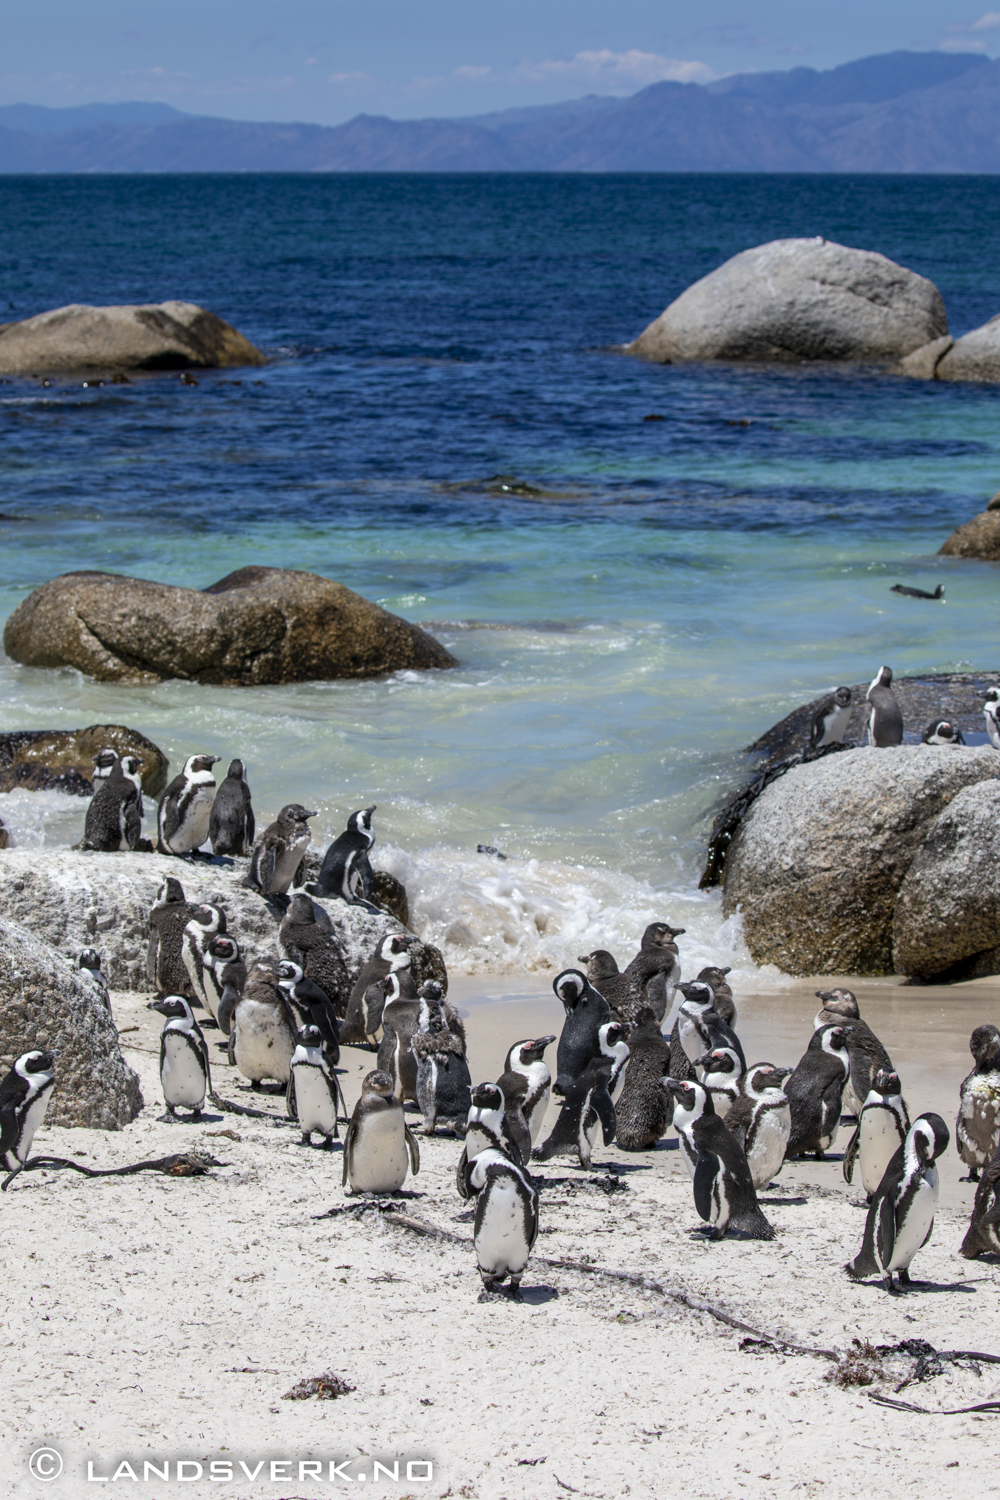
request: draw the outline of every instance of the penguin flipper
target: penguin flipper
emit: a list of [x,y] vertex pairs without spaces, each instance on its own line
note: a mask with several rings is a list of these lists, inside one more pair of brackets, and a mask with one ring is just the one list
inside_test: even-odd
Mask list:
[[352,1118],[345,1135],[343,1150],[343,1161],[342,1186],[347,1186],[348,1180],[348,1169],[356,1132],[355,1122]]
[[874,1224],[874,1236],[875,1258],[879,1274],[884,1276],[889,1274],[885,1269],[891,1261],[894,1249],[896,1228],[894,1204],[892,1200],[893,1195],[885,1194],[876,1200],[877,1206],[877,1214]]
[[456,1169],[456,1185],[459,1196],[467,1202],[473,1195],[468,1179],[469,1167],[469,1159],[467,1155],[467,1149],[464,1145]]
[[18,1135],[18,1126],[16,1112],[12,1105],[0,1108],[0,1162],[7,1163],[7,1152],[13,1150],[16,1144]]
[[595,1111],[602,1125],[604,1146],[608,1146],[613,1142],[617,1129],[617,1116],[614,1103],[606,1087],[594,1091],[591,1097],[591,1106]]
[[404,1122],[404,1130],[412,1174],[415,1176],[419,1173],[420,1163],[419,1147],[416,1139],[409,1127]]
[[860,1116],[859,1122],[845,1151],[843,1163],[843,1177],[848,1184],[852,1183],[853,1175],[859,1148],[860,1132]]
[[696,1208],[702,1220],[708,1223],[711,1219],[712,1191],[719,1165],[716,1156],[702,1148],[699,1153],[693,1179],[694,1199]]
[[388,1073],[392,1079],[394,1090],[397,1082],[395,1064],[396,1040],[395,1032],[391,1029],[384,1029],[379,1045],[377,1055],[377,1068]]
[[261,851],[257,862],[256,873],[260,891],[265,895],[269,893],[277,862],[276,848],[266,844]]
[[294,1069],[290,1067],[288,1083],[286,1090],[286,1111],[289,1119],[294,1120],[298,1119],[297,1105],[295,1087],[295,1080]]
[[133,798],[123,807],[123,818],[125,839],[128,849],[134,852],[138,847],[142,833],[141,816],[137,799]]

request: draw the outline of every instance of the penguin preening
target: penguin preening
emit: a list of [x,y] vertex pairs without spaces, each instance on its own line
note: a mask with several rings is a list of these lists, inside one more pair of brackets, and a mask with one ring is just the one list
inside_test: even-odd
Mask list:
[[980,1170],[991,1160],[1000,1145],[1000,1030],[991,1023],[975,1027],[968,1044],[976,1065],[960,1085],[960,1107],[956,1122],[956,1142],[960,1158],[969,1168],[968,1180],[977,1181]]
[[191,1119],[195,1121],[200,1119],[206,1096],[211,1087],[208,1052],[204,1037],[194,1018],[188,1001],[182,995],[171,995],[149,1003],[148,1008],[166,1017],[160,1040],[160,1078],[168,1115],[173,1119],[179,1106],[192,1110]]
[[316,812],[304,808],[301,804],[294,803],[285,805],[254,846],[251,855],[250,869],[243,883],[247,888],[254,889],[265,896],[284,896],[295,880],[311,839],[308,820],[316,816]]
[[456,1013],[443,998],[440,985],[435,981],[425,981],[420,988],[420,1017],[418,1029],[410,1044],[417,1062],[417,1100],[423,1115],[423,1131],[431,1135],[439,1125],[457,1135],[464,1135],[471,1103],[471,1076],[467,1062],[464,1028]]
[[339,1137],[338,1120],[338,1103],[347,1114],[339,1082],[323,1052],[321,1032],[317,1026],[305,1025],[296,1034],[296,1046],[290,1064],[286,1101],[289,1116],[298,1122],[301,1132],[300,1145],[310,1146],[313,1131],[323,1136],[323,1147],[332,1150],[332,1141]]
[[882,666],[871,683],[866,695],[870,708],[867,730],[869,745],[881,748],[901,745],[903,740],[903,718],[898,702],[891,688],[893,677],[891,667]]
[[181,772],[166,788],[158,807],[158,831],[160,851],[178,856],[195,854],[208,839],[210,815],[216,792],[216,785],[212,769],[221,757],[199,753],[187,759]]
[[814,715],[810,735],[810,749],[817,750],[835,743],[843,743],[850,721],[852,709],[852,692],[848,686],[839,686],[819,704]]
[[895,1272],[901,1288],[910,1286],[909,1267],[915,1254],[930,1239],[939,1193],[939,1178],[936,1161],[949,1145],[949,1131],[940,1116],[929,1112],[920,1116],[909,1129],[905,1141],[894,1154],[869,1205],[862,1247],[855,1259],[845,1267],[850,1278],[857,1281],[869,1276],[879,1276],[887,1292],[894,1293],[893,1276]]
[[986,729],[990,743],[996,749],[1000,749],[1000,723],[997,718],[1000,713],[1000,688],[990,687],[984,695],[984,716]]
[[695,1206],[701,1218],[712,1226],[712,1238],[719,1241],[730,1228],[752,1239],[774,1240],[775,1231],[760,1209],[750,1169],[743,1148],[715,1112],[711,1096],[701,1085],[665,1078],[662,1085],[675,1097],[674,1117],[686,1162],[692,1173]]
[[255,824],[250,791],[246,778],[244,762],[234,758],[230,763],[226,776],[215,794],[209,820],[209,836],[214,856],[248,856],[251,852],[254,840]]
[[879,1069],[873,1078],[871,1088],[859,1114],[858,1124],[845,1152],[843,1164],[843,1176],[848,1183],[852,1182],[855,1165],[859,1165],[863,1186],[869,1201],[877,1190],[888,1166],[900,1146],[904,1144],[910,1125],[906,1104],[902,1096],[899,1077],[893,1070]]
[[944,745],[965,746],[966,743],[958,727],[948,720],[934,720],[924,731],[922,735],[922,743],[933,745]]
[[382,1071],[374,1070],[363,1079],[361,1096],[354,1108],[345,1138],[343,1154],[343,1183],[350,1186],[352,1192],[392,1193],[398,1191],[405,1179],[408,1165],[414,1176],[419,1172],[420,1160],[418,1143],[405,1122],[402,1104],[393,1094],[391,1079]]
[[835,1139],[841,1116],[843,1091],[849,1072],[846,1027],[831,1024],[815,1031],[805,1053],[784,1086],[791,1109],[791,1132],[787,1149],[788,1158],[811,1153],[820,1161]]
[[553,1091],[558,1095],[565,1095],[572,1083],[586,1067],[594,1055],[600,1025],[612,1020],[611,1010],[605,998],[590,983],[585,974],[578,970],[567,969],[555,977],[552,988],[564,1007],[565,1017],[557,1048],[557,1075]]
[[516,1301],[521,1300],[520,1283],[538,1233],[538,1194],[530,1175],[501,1152],[487,1149],[465,1163],[465,1198],[475,1195],[474,1247],[483,1284],[480,1301],[503,1292],[503,1282],[509,1278],[509,1296]]
[[790,1076],[791,1070],[764,1062],[749,1067],[743,1079],[741,1091],[725,1116],[725,1123],[744,1151],[755,1189],[766,1187],[780,1171],[784,1161],[791,1128],[791,1114],[788,1100],[783,1088],[784,1079]]
[[55,1083],[52,1070],[55,1058],[52,1052],[34,1049],[20,1055],[0,1085],[0,1159],[9,1172],[15,1172],[27,1162],[35,1134],[43,1122]]
[[351,814],[345,831],[327,849],[316,881],[305,888],[309,894],[318,897],[336,897],[350,904],[368,905],[372,910],[380,909],[373,904],[373,873],[369,856],[376,839],[371,826],[376,804]]

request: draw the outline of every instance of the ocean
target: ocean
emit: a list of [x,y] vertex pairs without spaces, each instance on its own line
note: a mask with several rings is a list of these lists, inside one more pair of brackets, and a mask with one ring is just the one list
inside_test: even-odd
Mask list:
[[[863,680],[885,661],[898,673],[998,666],[995,567],[935,556],[943,539],[1000,488],[1000,388],[907,382],[868,369],[655,367],[618,353],[679,291],[741,249],[781,236],[815,235],[882,252],[936,281],[957,335],[1000,312],[1000,239],[994,178],[644,175],[245,176],[0,177],[0,317],[12,320],[70,302],[197,301],[229,320],[271,357],[267,368],[200,374],[196,388],[164,374],[109,386],[0,382],[0,615],[59,572],[96,567],[199,588],[248,562],[315,570],[432,629],[461,660],[458,671],[247,690],[168,682],[151,689],[99,685],[77,674],[1,665],[5,728],[127,722],[157,740],[176,764],[196,749],[245,758],[259,820],[294,799],[320,810],[313,827],[323,846],[355,807],[378,803],[376,860],[407,880],[417,929],[465,973],[561,968],[594,946],[625,956],[647,921],[663,916],[686,928],[685,969],[714,959],[751,974],[737,919],[722,922],[719,894],[697,891],[709,812],[741,775],[743,746],[795,705],[838,683]],[[68,844],[80,835],[84,804],[57,794],[0,796],[0,814],[20,844]],[[892,582],[946,588],[944,605],[892,595]],[[501,847],[507,861],[476,853],[478,843]]]

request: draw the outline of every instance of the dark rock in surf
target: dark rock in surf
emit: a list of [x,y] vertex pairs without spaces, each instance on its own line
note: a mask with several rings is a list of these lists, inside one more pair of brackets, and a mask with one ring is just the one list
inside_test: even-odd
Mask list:
[[61,790],[75,795],[90,796],[93,791],[92,777],[94,757],[105,747],[120,755],[133,755],[139,762],[144,793],[156,798],[167,784],[168,758],[155,744],[137,731],[122,725],[92,725],[78,730],[17,730],[0,734],[0,793],[16,789],[41,790]]

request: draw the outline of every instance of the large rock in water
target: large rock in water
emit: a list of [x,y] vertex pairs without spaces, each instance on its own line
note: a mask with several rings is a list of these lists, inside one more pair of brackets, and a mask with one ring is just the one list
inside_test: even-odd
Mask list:
[[918,745],[886,749],[858,748],[795,767],[765,789],[738,830],[725,863],[724,912],[743,911],[745,939],[756,964],[773,963],[789,974],[892,973],[895,897],[934,820],[963,788],[997,777],[1000,759],[992,747],[962,748]]
[[897,360],[948,332],[946,311],[934,283],[878,254],[815,238],[779,240],[742,252],[683,292],[625,351],[664,363],[712,360],[782,362],[809,360],[858,361]]
[[[74,961],[83,947],[93,946],[101,953],[102,967],[113,989],[144,992],[150,988],[146,975],[149,912],[160,884],[167,874],[179,879],[189,901],[220,906],[226,911],[227,929],[239,942],[247,962],[278,951],[278,914],[260,896],[242,885],[249,861],[189,861],[164,855],[120,852],[106,854],[53,848],[38,850],[7,850],[0,854],[0,918],[16,922]],[[330,917],[352,984],[382,936],[405,929],[394,916],[369,913],[336,900],[319,903]],[[414,971],[421,978],[445,978],[438,949],[418,943],[411,952]]]
[[138,1076],[123,1059],[119,1047],[117,1029],[97,985],[50,948],[41,937],[12,921],[0,919],[0,1067],[5,1075],[19,1054],[34,1049],[57,1051],[54,1073],[57,1081],[47,1112],[46,1121],[57,1125],[116,1130],[127,1124],[143,1108]]
[[932,824],[901,885],[895,903],[893,922],[893,950],[896,972],[929,980],[968,978],[1000,972],[1000,780],[988,780],[961,790]]
[[96,307],[76,304],[45,312],[23,321],[0,325],[0,373],[17,375],[95,370],[158,370],[263,365],[266,357],[230,324],[195,304],[172,300],[159,304]]
[[1000,559],[1000,494],[993,497],[985,510],[956,528],[939,550],[941,555],[996,561]]
[[936,364],[934,373],[937,380],[1000,383],[1000,313],[983,325],[958,339]]
[[27,666],[54,667],[70,665],[102,681],[149,683],[173,677],[224,685],[258,685],[333,678],[366,678],[405,669],[445,668],[457,665],[450,652],[426,632],[334,582],[309,572],[246,566],[202,591],[99,572],[64,574],[34,590],[9,617],[4,633],[4,650],[15,660]]
[[0,793],[19,788],[33,790],[56,789],[87,796],[92,794],[93,759],[102,748],[111,748],[120,756],[128,754],[135,756],[140,764],[143,791],[155,798],[166,788],[168,764],[167,756],[149,739],[126,726],[103,724],[76,730],[23,730],[0,733]]

